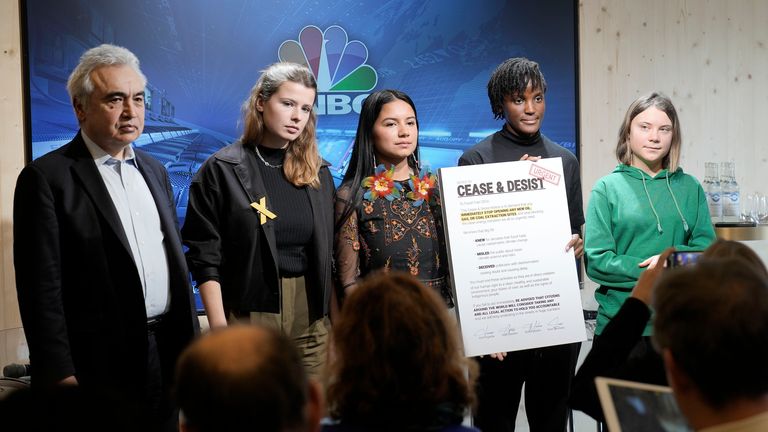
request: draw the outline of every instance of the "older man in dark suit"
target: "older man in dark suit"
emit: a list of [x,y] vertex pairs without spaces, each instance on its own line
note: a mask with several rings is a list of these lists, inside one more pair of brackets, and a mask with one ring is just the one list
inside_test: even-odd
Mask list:
[[154,426],[169,420],[172,412],[166,394],[178,354],[193,338],[198,329],[186,264],[183,256],[170,183],[163,165],[131,145],[143,132],[145,78],[140,69],[138,60],[128,49],[103,44],[84,53],[66,85],[81,129],[71,142],[27,165],[18,178],[14,202],[14,257],[19,305],[32,363],[32,385],[40,388],[60,384],[71,384],[96,391],[115,393],[142,409]]

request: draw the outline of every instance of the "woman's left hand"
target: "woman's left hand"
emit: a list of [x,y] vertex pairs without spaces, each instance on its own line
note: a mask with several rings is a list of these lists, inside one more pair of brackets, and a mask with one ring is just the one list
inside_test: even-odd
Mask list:
[[638,264],[638,267],[645,268],[643,267],[647,267],[650,269],[654,268],[657,264],[659,260],[659,255],[653,255],[645,260]]
[[565,250],[566,252],[572,248],[573,248],[575,258],[581,258],[584,253],[584,242],[582,238],[581,238],[579,234],[573,234],[570,240],[567,244]]
[[675,249],[671,247],[656,256],[657,260],[655,265],[649,267],[641,273],[638,282],[632,291],[631,296],[640,300],[647,305],[651,304],[655,284],[665,266],[663,265],[658,265],[659,262],[666,263],[666,260]]
[[519,160],[520,161],[525,161],[527,160],[532,162],[536,162],[540,160],[541,158],[541,156],[533,156],[528,154],[524,154]]

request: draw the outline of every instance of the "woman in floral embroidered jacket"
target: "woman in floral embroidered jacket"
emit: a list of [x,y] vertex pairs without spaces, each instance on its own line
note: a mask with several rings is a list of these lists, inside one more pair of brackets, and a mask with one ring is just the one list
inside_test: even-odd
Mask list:
[[380,90],[368,96],[362,106],[354,145],[348,169],[336,195],[335,252],[336,278],[343,295],[354,289],[359,279],[378,269],[385,271],[395,270],[407,272],[437,291],[449,307],[454,307],[448,277],[447,257],[436,175],[426,167],[420,167],[418,157],[418,123],[415,105],[409,96],[397,90]]

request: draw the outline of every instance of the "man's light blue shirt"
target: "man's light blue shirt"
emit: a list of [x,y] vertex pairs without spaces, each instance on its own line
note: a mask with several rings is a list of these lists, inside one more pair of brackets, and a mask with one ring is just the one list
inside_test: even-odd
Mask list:
[[132,254],[144,291],[145,306],[148,318],[156,317],[167,311],[169,304],[169,287],[168,264],[159,214],[154,199],[144,178],[140,173],[132,146],[128,145],[124,151],[124,160],[116,159],[107,153],[87,136],[81,132],[86,145],[92,156],[117,211],[131,249]]

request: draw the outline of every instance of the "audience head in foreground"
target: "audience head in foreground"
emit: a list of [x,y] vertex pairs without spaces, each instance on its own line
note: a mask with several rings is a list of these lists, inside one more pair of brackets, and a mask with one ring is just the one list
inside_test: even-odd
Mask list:
[[234,326],[212,332],[193,343],[182,355],[177,368],[176,397],[181,413],[180,428],[181,432],[238,431],[314,431],[319,429],[319,422],[323,412],[321,391],[318,384],[308,379],[299,354],[290,339],[273,329],[257,326]]
[[695,265],[671,270],[658,282],[653,301],[656,314],[654,325],[654,341],[664,360],[668,379],[682,411],[695,430],[735,422],[762,422],[760,427],[768,427],[768,325],[768,282],[764,267],[737,254],[724,258],[703,258]]
[[[437,294],[407,274],[379,273],[365,279],[347,299],[333,328],[333,352],[329,365],[330,377],[328,391],[328,399],[331,415],[340,425],[326,430],[437,430],[461,424],[463,417],[474,401],[474,379],[477,365],[465,358],[458,337],[457,326]],[[469,369],[469,380],[465,374]]]
[[730,258],[739,259],[753,266],[759,272],[768,277],[768,269],[763,261],[752,248],[739,241],[725,240],[720,239],[716,241],[707,248],[702,254],[702,258],[714,258],[723,259]]

